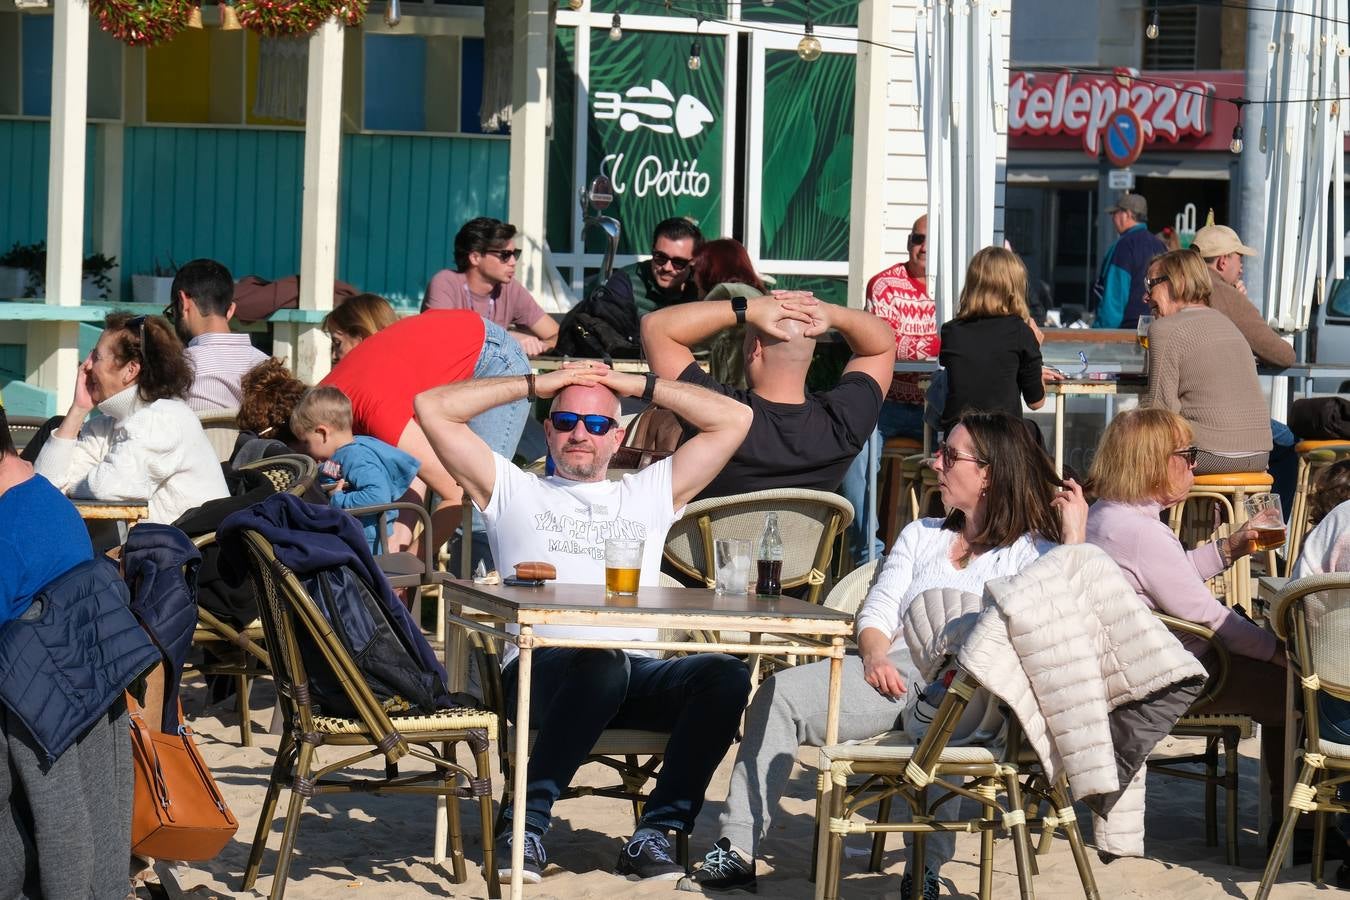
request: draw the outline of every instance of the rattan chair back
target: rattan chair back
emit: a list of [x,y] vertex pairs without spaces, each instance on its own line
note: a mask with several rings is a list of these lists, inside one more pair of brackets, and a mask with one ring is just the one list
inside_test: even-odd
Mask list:
[[855,615],[874,582],[881,563],[877,560],[872,560],[856,568],[833,586],[824,600],[824,607],[854,614]]
[[784,552],[781,583],[785,590],[810,585],[806,598],[809,602],[820,602],[836,539],[853,519],[853,510],[848,501],[835,493],[802,489],[775,489],[697,501],[689,504],[681,518],[669,529],[664,550],[665,559],[684,577],[700,580],[709,588],[715,587],[714,540],[722,538],[748,539],[755,548],[763,533],[767,513],[776,511]]
[[299,496],[304,494],[314,482],[318,473],[317,464],[312,458],[298,454],[281,454],[241,466],[238,470],[261,472],[272,484],[277,493],[289,493]]
[[228,462],[234,453],[240,431],[237,422],[238,408],[228,408],[202,411],[196,413],[208,440],[217,454],[218,462]]

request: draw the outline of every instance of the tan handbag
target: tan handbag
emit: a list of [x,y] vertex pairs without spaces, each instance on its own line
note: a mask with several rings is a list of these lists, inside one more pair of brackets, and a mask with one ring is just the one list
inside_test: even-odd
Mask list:
[[178,733],[165,733],[151,728],[145,720],[141,707],[128,692],[127,702],[130,715],[134,773],[132,832],[132,850],[140,856],[162,859],[200,861],[213,859],[236,833],[238,825],[200,755],[186,724],[180,724]]

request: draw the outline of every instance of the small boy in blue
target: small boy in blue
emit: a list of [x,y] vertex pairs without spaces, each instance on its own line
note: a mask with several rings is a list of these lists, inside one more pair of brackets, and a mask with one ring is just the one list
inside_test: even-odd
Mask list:
[[[419,469],[419,463],[415,457],[373,437],[352,435],[352,407],[349,399],[340,389],[330,386],[318,386],[307,391],[293,410],[290,426],[300,449],[321,463],[326,463],[320,484],[330,495],[332,505],[346,509],[396,502],[405,494]],[[379,516],[371,515],[360,518],[373,554],[378,552]],[[396,514],[391,511],[385,515],[386,536]],[[338,471],[328,472],[335,464]]]

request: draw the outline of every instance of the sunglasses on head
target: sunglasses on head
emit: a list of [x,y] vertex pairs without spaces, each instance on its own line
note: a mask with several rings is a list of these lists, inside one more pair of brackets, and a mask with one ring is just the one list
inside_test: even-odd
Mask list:
[[683,271],[691,264],[691,260],[687,258],[677,257],[673,257],[661,252],[653,250],[651,256],[651,261],[655,267],[660,268],[668,265],[675,271]]
[[125,329],[136,334],[139,341],[139,351],[142,358],[146,358],[147,346],[145,338],[145,324],[148,317],[145,315],[138,315],[127,320],[124,326]]
[[503,263],[507,263],[519,259],[522,253],[520,248],[515,249],[489,250],[483,251],[483,255],[495,257]]
[[1188,466],[1193,468],[1197,464],[1199,448],[1195,446],[1190,446],[1176,450],[1173,454],[1182,458],[1186,462]]
[[921,232],[911,232],[909,239],[909,244],[912,246],[921,246],[925,244],[926,240],[926,234]]
[[592,435],[601,436],[606,434],[619,424],[614,418],[597,414],[588,414],[584,415],[573,412],[562,411],[550,413],[550,421],[556,432],[567,434],[574,430],[578,422],[583,423],[586,431]]

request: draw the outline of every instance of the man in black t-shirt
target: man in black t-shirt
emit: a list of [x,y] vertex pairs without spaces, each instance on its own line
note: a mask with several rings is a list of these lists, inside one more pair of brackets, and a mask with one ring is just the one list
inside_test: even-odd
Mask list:
[[[696,499],[778,488],[836,489],[849,466],[873,430],[894,369],[895,340],[889,325],[869,313],[821,302],[808,293],[778,292],[771,296],[690,303],[653,312],[642,319],[642,342],[652,371],[662,378],[675,378],[731,396],[751,407],[755,415],[749,432],[736,454]],[[748,322],[744,351],[749,391],[722,385],[701,370],[689,348],[740,322]],[[815,337],[832,328],[840,332],[854,353],[836,387],[807,394],[804,384],[815,347]]]

